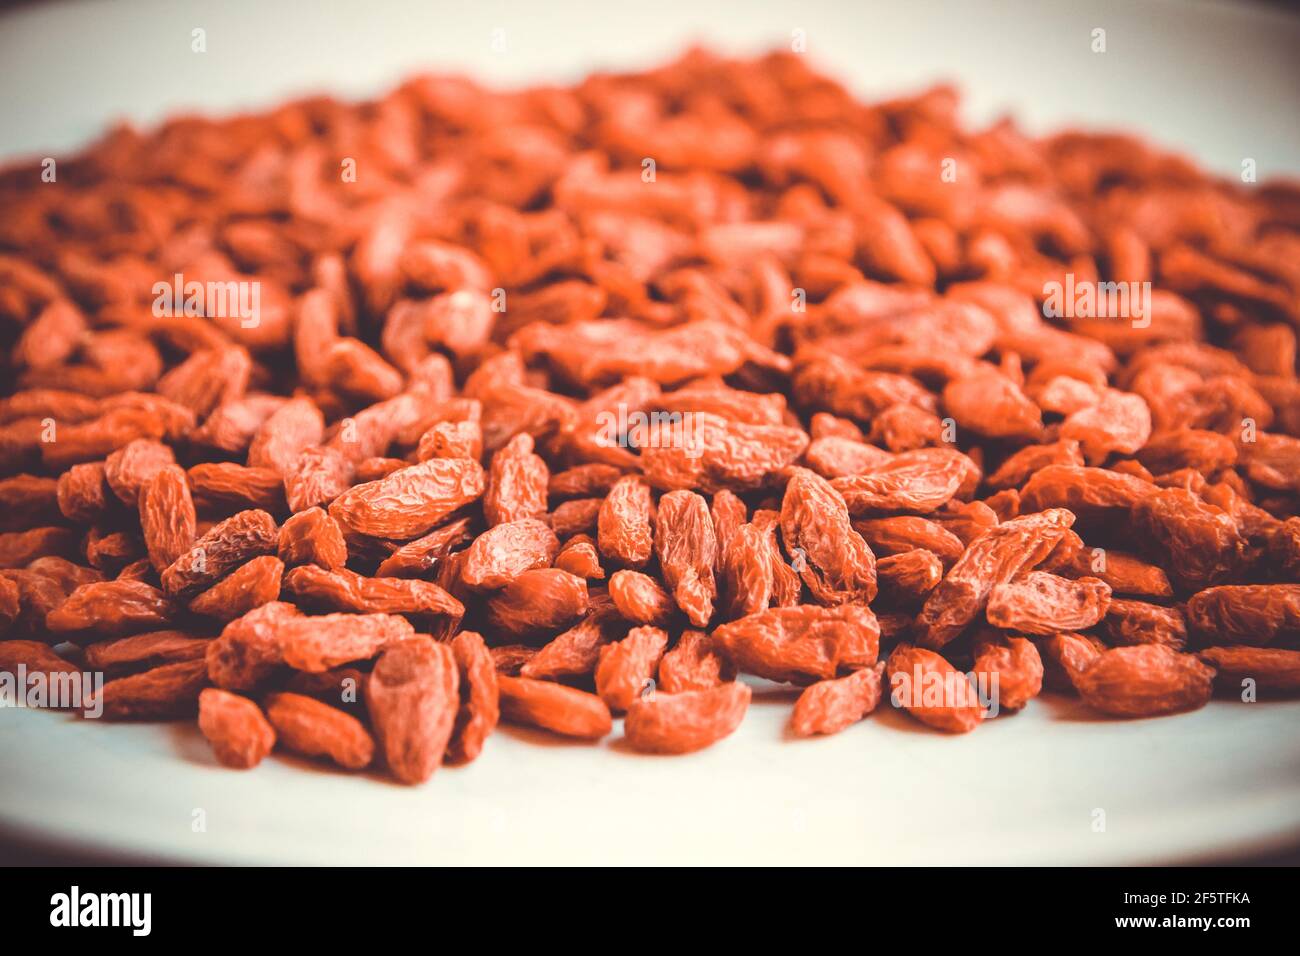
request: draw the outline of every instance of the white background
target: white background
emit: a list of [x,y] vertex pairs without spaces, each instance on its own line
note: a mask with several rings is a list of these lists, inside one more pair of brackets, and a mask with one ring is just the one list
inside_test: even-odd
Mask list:
[[[965,87],[971,119],[983,122],[1009,111],[1037,131],[1075,122],[1140,130],[1158,142],[1188,150],[1211,168],[1235,174],[1244,156],[1256,158],[1261,175],[1300,172],[1300,19],[1272,8],[1164,0],[902,0],[887,2],[664,0],[607,3],[395,0],[83,0],[36,4],[0,16],[0,156],[67,150],[97,134],[111,117],[150,123],[177,109],[225,110],[266,106],[287,95],[324,91],[359,96],[377,94],[416,70],[467,71],[487,83],[513,86],[537,81],[574,81],[593,69],[628,69],[656,64],[695,40],[729,51],[756,52],[789,44],[792,29],[806,30],[809,56],[865,97],[881,97],[947,78]],[[190,30],[207,30],[207,53],[190,52]],[[1107,29],[1107,53],[1091,53],[1091,30]],[[507,53],[493,53],[489,44],[494,28],[506,30]]]

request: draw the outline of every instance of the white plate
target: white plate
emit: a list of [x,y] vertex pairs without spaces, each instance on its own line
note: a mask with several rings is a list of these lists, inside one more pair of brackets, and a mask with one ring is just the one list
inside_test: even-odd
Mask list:
[[1123,864],[1246,855],[1300,839],[1300,702],[1248,705],[1219,701],[1193,714],[1138,721],[1099,721],[1068,698],[1040,699],[1022,714],[997,719],[963,737],[937,735],[889,708],[834,738],[789,740],[784,729],[794,693],[768,688],[758,695],[739,732],[709,750],[685,757],[645,757],[623,749],[619,727],[603,746],[571,744],[542,733],[507,727],[492,737],[479,760],[465,768],[441,768],[427,785],[409,789],[376,775],[347,775],[293,758],[272,757],[252,772],[221,769],[194,725],[113,725],[36,711],[7,711],[0,720],[0,746],[6,770],[0,777],[0,819],[16,831],[71,851],[115,852],[166,860],[221,863],[398,864],[590,863]]
[[[1300,838],[1300,702],[1245,705],[1218,700],[1196,714],[1129,722],[1096,721],[1070,700],[1047,698],[962,738],[945,738],[887,711],[833,739],[786,740],[790,692],[767,689],[734,737],[707,751],[683,758],[643,758],[611,741],[599,747],[566,744],[539,733],[504,728],[470,768],[440,770],[429,785],[408,789],[373,776],[350,776],[279,756],[247,774],[220,769],[192,725],[111,725],[40,712],[0,710],[0,828],[51,848],[181,861],[236,863],[1143,863],[1242,856],[1292,847]],[[964,87],[970,117],[986,121],[1006,109],[1037,130],[1073,122],[1130,128],[1230,175],[1250,156],[1264,175],[1300,172],[1298,22],[1272,11],[1180,3],[916,3],[882,6],[818,3],[493,4],[384,3],[331,0],[310,5],[68,2],[23,8],[0,19],[0,154],[62,155],[124,115],[147,123],[183,106],[219,110],[265,106],[290,93],[327,89],[350,95],[373,94],[414,69],[464,70],[494,84],[573,80],[590,69],[654,64],[696,38],[726,49],[755,51],[787,43],[794,29],[806,30],[810,57],[864,95],[880,97],[948,77]],[[1090,53],[1091,30],[1107,30],[1107,53]],[[190,52],[195,27],[207,30],[208,53]],[[492,30],[505,29],[507,53],[491,52]]]

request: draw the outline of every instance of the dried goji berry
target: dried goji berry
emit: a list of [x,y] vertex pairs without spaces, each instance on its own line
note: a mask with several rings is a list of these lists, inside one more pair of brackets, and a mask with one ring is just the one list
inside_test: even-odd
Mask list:
[[273,749],[276,739],[274,730],[256,703],[244,697],[216,688],[206,688],[199,694],[199,728],[212,746],[216,757],[223,765],[237,769],[246,769],[256,766]]
[[274,553],[278,544],[278,529],[272,517],[263,511],[249,510],[237,514],[214,526],[161,573],[161,580],[164,591],[173,596],[190,596],[218,581],[234,568],[258,556]]
[[543,517],[547,510],[547,493],[550,476],[545,461],[533,452],[534,444],[531,435],[520,434],[511,439],[507,444],[493,455],[484,500],[484,513],[489,526],[522,519]]
[[1111,588],[1100,579],[1084,577],[1073,580],[1035,570],[1008,583],[997,585],[991,589],[986,610],[987,621],[994,626],[1027,634],[1047,635],[1060,631],[1082,630],[1097,624],[1105,615],[1111,600]]
[[595,684],[597,692],[614,713],[626,711],[635,697],[648,689],[653,689],[653,679],[667,645],[668,635],[660,628],[643,626],[632,629],[624,639],[601,647],[595,672]]
[[882,675],[886,663],[882,661],[870,667],[860,669],[842,678],[820,681],[805,688],[796,702],[791,719],[791,728],[796,735],[834,734],[861,720],[875,709],[881,698]]
[[499,692],[497,686],[497,670],[481,634],[473,631],[462,631],[451,640],[451,652],[455,657],[460,676],[460,708],[456,713],[456,723],[451,732],[451,743],[447,745],[447,761],[453,763],[468,763],[481,752],[483,743],[495,728],[500,714]]
[[1026,638],[1005,635],[1001,636],[988,635],[976,639],[973,672],[977,678],[985,681],[991,693],[995,693],[999,710],[1014,711],[1023,708],[1028,701],[1040,693],[1043,682],[1044,668],[1037,647]]
[[608,706],[596,695],[549,681],[507,676],[498,672],[501,712],[504,719],[543,728],[564,736],[597,741],[612,730],[612,719]]
[[86,664],[93,669],[113,673],[149,668],[163,664],[204,658],[210,639],[195,636],[183,631],[165,630],[144,633],[118,639],[98,642],[85,646]]
[[550,566],[559,551],[559,542],[554,533],[546,523],[534,517],[497,524],[477,537],[467,551],[461,574],[466,585],[478,589],[491,590],[503,587],[526,571]]
[[1108,714],[1124,717],[1152,716],[1201,707],[1210,699],[1214,671],[1192,655],[1180,653],[1163,644],[1145,644],[1137,646],[1116,648],[1104,652],[1079,675],[1075,683],[1081,697],[1089,706]]
[[250,561],[213,586],[190,600],[189,607],[191,612],[226,621],[236,618],[261,605],[279,598],[284,565],[277,557],[265,555]]
[[119,580],[89,583],[78,587],[56,608],[46,615],[45,624],[51,632],[75,636],[82,633],[94,633],[98,635],[123,635],[165,627],[176,615],[176,608],[161,591],[142,581]]
[[920,721],[936,729],[952,733],[966,733],[976,728],[984,718],[985,712],[979,701],[977,692],[968,679],[936,652],[900,643],[887,660],[887,674],[894,705],[905,709]]
[[328,570],[341,569],[347,562],[347,550],[346,543],[337,524],[326,512],[319,508],[311,508],[292,515],[280,528],[278,542],[278,556],[285,565],[291,567],[304,564],[313,564]]
[[572,623],[587,610],[589,598],[585,581],[560,569],[546,568],[523,572],[488,600],[486,611],[488,620],[493,627],[513,635],[530,635],[557,630]]
[[752,692],[747,684],[731,681],[709,689],[688,691],[674,694],[655,693],[637,697],[631,702],[624,725],[627,742],[633,749],[647,753],[678,754],[694,752],[709,746],[731,734],[740,724],[748,707]]
[[87,708],[88,713],[102,708],[102,716],[108,719],[157,719],[187,716],[196,713],[200,692],[208,681],[206,663],[200,659],[168,664],[128,676],[108,681]]
[[840,668],[860,668],[875,664],[878,652],[879,627],[873,613],[865,606],[845,604],[826,608],[811,605],[762,611],[721,626],[714,631],[713,637],[741,671],[774,680],[803,683],[834,677]]
[[479,498],[483,492],[485,479],[482,467],[475,461],[468,459],[434,459],[400,470],[380,480],[354,486],[334,500],[328,510],[341,526],[355,533],[404,540],[423,534],[457,509]]
[[1216,680],[1240,690],[1248,679],[1261,688],[1289,691],[1300,689],[1300,650],[1235,646],[1206,648],[1196,654],[1200,659],[1216,670]]
[[186,473],[177,465],[168,465],[159,470],[141,490],[139,497],[140,519],[143,538],[154,569],[160,573],[194,545],[197,521]]
[[735,679],[735,668],[711,637],[699,631],[685,630],[672,650],[666,652],[660,662],[658,671],[659,689],[666,693],[672,694],[696,690],[704,690]]
[[265,701],[266,717],[276,734],[276,742],[292,752],[311,757],[324,756],[345,769],[361,770],[373,762],[374,742],[365,727],[355,717],[311,697],[289,692],[269,694]]
[[829,482],[806,469],[794,469],[788,481],[781,508],[781,530],[785,547],[804,583],[817,601],[824,604],[851,603],[869,603],[876,595],[876,571],[874,554],[858,532],[852,528],[844,500]]
[[599,508],[597,539],[599,550],[604,557],[622,566],[633,568],[643,567],[650,559],[654,541],[652,527],[652,501],[649,487],[637,477],[630,476],[617,481]]
[[1209,641],[1248,645],[1265,646],[1285,642],[1293,643],[1300,634],[1300,584],[1278,584],[1274,585],[1232,585],[1209,588],[1192,596],[1187,605],[1187,622],[1191,629]]
[[1056,690],[1074,691],[1077,678],[1107,647],[1100,639],[1085,634],[1059,633],[1047,637],[1037,642],[1044,671],[1044,685]]
[[594,540],[588,535],[575,535],[564,544],[554,561],[554,566],[586,579],[603,579],[605,575]]
[[401,781],[409,784],[420,783],[430,778],[442,760],[453,731],[460,705],[458,668],[452,648],[424,636],[394,642],[380,655],[371,674],[366,701],[373,729],[390,771]]

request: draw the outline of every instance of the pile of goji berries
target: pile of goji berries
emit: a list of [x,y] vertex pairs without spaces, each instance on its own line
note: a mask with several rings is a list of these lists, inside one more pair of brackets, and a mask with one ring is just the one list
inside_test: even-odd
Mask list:
[[944,731],[969,731],[990,717],[987,702],[951,692],[995,676],[1001,719],[1053,685],[1108,715],[1144,716],[1203,706],[1217,681],[1236,697],[1300,688],[1300,382],[1300,186],[1226,182],[1134,138],[1073,132],[1032,140],[1005,122],[975,133],[960,127],[951,89],[865,106],[792,53],[739,62],[697,52],[648,74],[594,76],[574,87],[494,93],[458,77],[422,77],[362,106],[317,97],[234,119],[178,118],[147,134],[122,126],[81,155],[0,173],[0,320],[8,357],[0,426],[0,670],[106,673],[98,704],[110,719],[193,716],[224,764],[252,767],[277,745],[354,769],[380,764],[407,783],[476,757],[500,718],[591,741],[611,733],[616,714],[631,748],[672,754],[707,747],[739,726],[752,693],[739,674],[802,686],[791,720],[796,734],[840,732],[885,701]]

